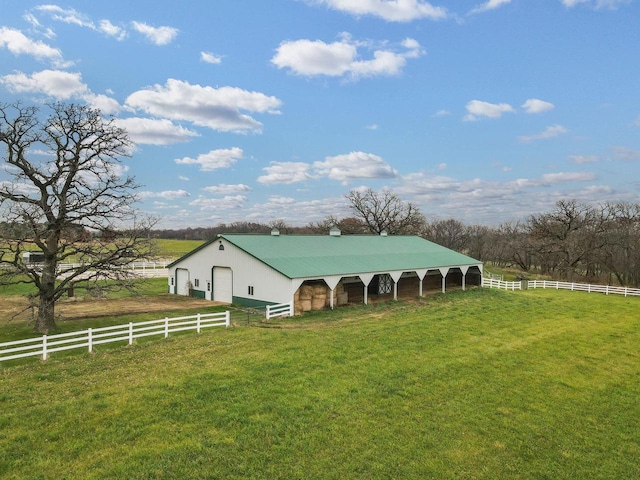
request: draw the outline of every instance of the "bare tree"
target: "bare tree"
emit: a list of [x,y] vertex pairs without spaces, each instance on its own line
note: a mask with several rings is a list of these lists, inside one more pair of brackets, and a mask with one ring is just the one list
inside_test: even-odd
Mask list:
[[425,219],[416,206],[409,202],[404,202],[395,194],[388,190],[377,192],[370,188],[363,192],[356,190],[352,190],[345,196],[350,203],[350,207],[356,217],[362,220],[370,233],[380,234],[383,230],[390,234],[418,234],[424,229]]
[[[131,144],[125,131],[101,116],[99,111],[86,106],[57,104],[49,105],[51,115],[43,119],[38,108],[17,103],[12,105],[0,104],[0,141],[6,148],[3,169],[6,180],[0,183],[0,212],[8,227],[0,230],[0,285],[27,283],[35,285],[38,308],[35,330],[45,333],[55,328],[55,304],[68,289],[81,282],[116,280],[111,286],[130,287],[133,273],[121,266],[150,255],[149,232],[154,223],[152,219],[140,215],[134,207],[136,201],[135,190],[139,187],[132,178],[125,175],[120,159],[130,151]],[[42,261],[30,262],[24,254],[36,250]],[[90,239],[84,234],[88,231],[92,234]]]

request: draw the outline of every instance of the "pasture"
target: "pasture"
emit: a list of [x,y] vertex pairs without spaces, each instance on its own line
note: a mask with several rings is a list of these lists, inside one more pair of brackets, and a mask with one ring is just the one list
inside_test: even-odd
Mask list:
[[241,479],[315,478],[322,479],[434,478],[489,479],[603,479],[640,477],[640,319],[638,299],[562,291],[507,292],[479,289],[430,297],[425,300],[343,308],[247,327],[223,329],[83,353],[54,356],[46,362],[33,359],[9,366],[0,364],[0,477],[8,479],[200,478]]

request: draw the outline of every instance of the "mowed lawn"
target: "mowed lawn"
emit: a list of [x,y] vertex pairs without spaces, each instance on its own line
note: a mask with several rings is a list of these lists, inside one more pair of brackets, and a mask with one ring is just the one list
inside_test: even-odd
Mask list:
[[17,365],[0,367],[0,477],[4,479],[407,479],[640,479],[640,299],[573,292],[476,290],[438,295],[421,302],[345,308],[259,326],[216,329],[127,346],[55,356],[46,362],[35,359]]

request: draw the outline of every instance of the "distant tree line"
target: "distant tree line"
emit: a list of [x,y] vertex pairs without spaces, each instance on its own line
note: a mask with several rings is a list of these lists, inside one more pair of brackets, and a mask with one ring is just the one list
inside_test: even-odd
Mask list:
[[571,200],[560,200],[551,211],[532,215],[516,222],[506,222],[496,226],[473,224],[469,225],[455,219],[439,219],[427,220],[415,205],[403,201],[392,192],[367,190],[363,192],[352,191],[347,195],[353,216],[344,218],[331,216],[303,227],[293,227],[280,220],[266,224],[243,222],[220,224],[214,227],[176,230],[154,230],[152,234],[158,238],[174,238],[208,240],[220,233],[268,233],[276,226],[282,233],[297,234],[315,234],[326,233],[335,225],[345,234],[380,234],[383,230],[390,234],[405,234],[418,235],[433,242],[493,265],[520,269],[523,276],[541,274],[560,280],[615,284],[640,287],[640,204],[626,203],[610,203],[594,206]]

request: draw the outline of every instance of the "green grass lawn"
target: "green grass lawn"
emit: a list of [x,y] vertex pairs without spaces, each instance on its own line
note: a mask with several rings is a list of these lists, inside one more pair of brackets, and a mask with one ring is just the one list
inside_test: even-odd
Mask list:
[[640,320],[638,299],[563,291],[505,292],[485,289],[435,296],[419,303],[398,303],[338,309],[258,326],[211,330],[116,348],[100,348],[93,354],[77,352],[0,368],[0,477],[4,479],[153,479],[158,478],[281,479],[405,479],[625,479],[640,478]]

